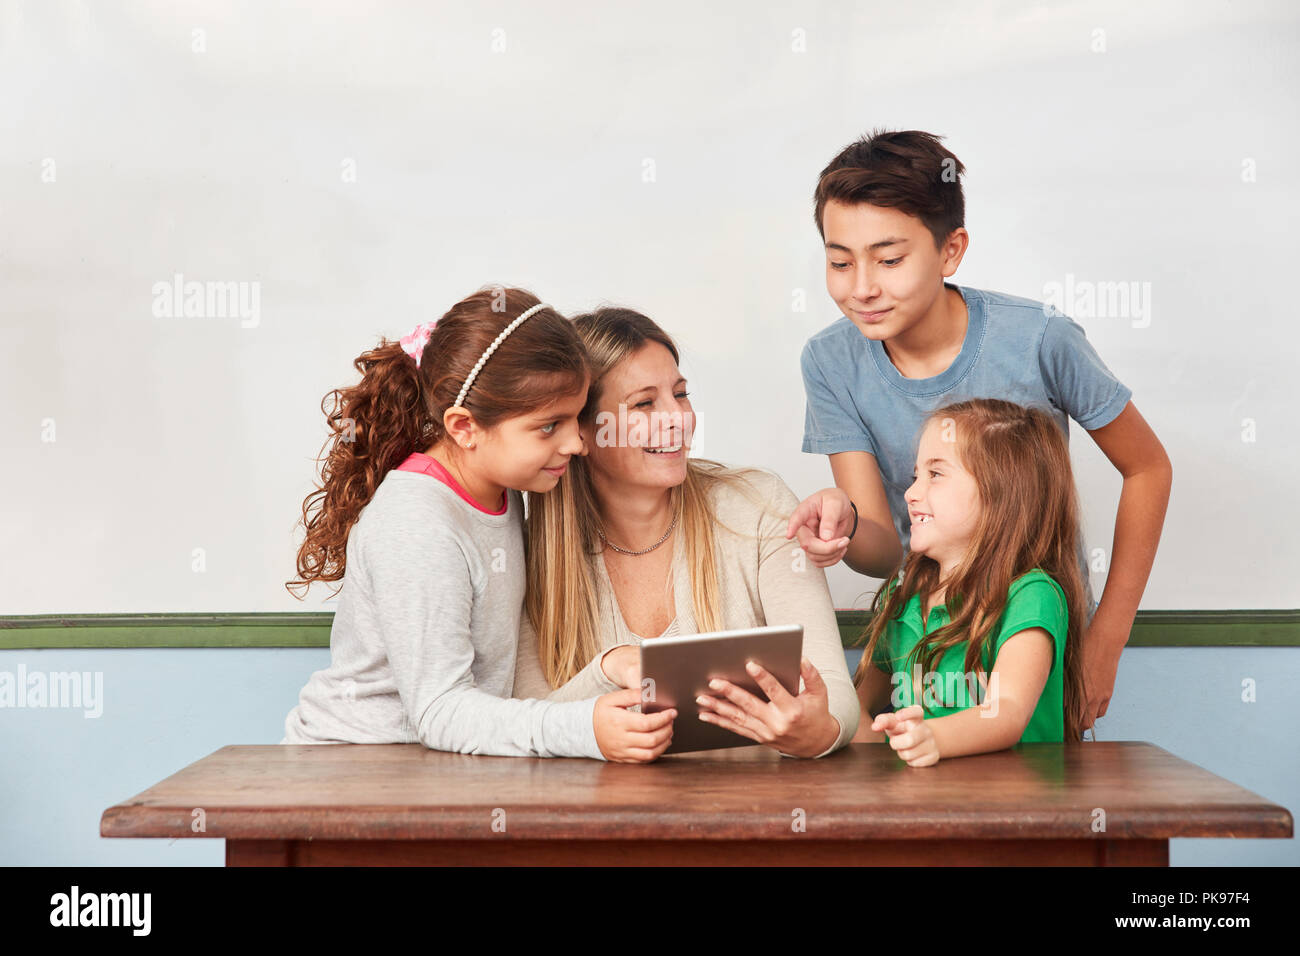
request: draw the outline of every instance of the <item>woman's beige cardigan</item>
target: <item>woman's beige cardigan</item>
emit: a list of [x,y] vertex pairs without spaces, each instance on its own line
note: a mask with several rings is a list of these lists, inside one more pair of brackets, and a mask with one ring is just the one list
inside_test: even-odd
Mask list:
[[[796,538],[785,538],[788,519],[799,501],[781,478],[768,471],[756,470],[744,474],[756,498],[766,503],[766,511],[760,509],[742,493],[720,483],[713,499],[722,629],[794,623],[804,625],[804,652],[827,686],[829,711],[841,727],[835,742],[819,756],[824,756],[849,743],[858,728],[860,704],[849,674],[824,570],[813,564],[801,550]],[[522,615],[513,697],[581,700],[621,689],[606,677],[600,665],[604,652],[621,644],[640,644],[643,638],[630,632],[620,612],[602,555],[592,557],[596,573],[602,653],[559,689],[552,689],[543,676],[535,633],[526,613]],[[673,570],[667,585],[673,590],[676,618],[661,636],[697,633],[682,534],[676,534]]]

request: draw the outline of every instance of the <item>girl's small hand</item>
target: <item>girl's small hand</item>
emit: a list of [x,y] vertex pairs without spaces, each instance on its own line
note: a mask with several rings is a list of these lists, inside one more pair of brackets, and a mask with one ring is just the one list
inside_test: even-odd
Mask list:
[[629,688],[601,696],[596,701],[593,713],[593,721],[597,743],[603,755],[611,762],[635,763],[654,761],[671,745],[673,727],[672,722],[678,712],[674,709],[652,714],[631,713],[627,708],[641,704],[640,688]]
[[938,762],[940,756],[932,730],[925,721],[923,708],[919,705],[912,705],[900,711],[880,714],[873,721],[871,727],[872,731],[885,731],[888,735],[890,745],[909,766],[918,767],[928,766]]
[[723,679],[710,680],[710,689],[715,693],[702,695],[697,701],[701,709],[699,719],[715,724],[785,753],[799,757],[815,757],[833,744],[839,733],[839,723],[829,712],[827,688],[818,671],[806,657],[800,663],[805,689],[797,696],[791,696],[776,678],[756,663],[750,661],[746,668],[769,699],[766,703],[745,689]]
[[847,552],[850,540],[848,536],[855,523],[855,517],[848,494],[836,486],[816,492],[799,504],[789,520],[786,535],[787,539],[797,535],[800,546],[816,566],[825,568],[838,563]]

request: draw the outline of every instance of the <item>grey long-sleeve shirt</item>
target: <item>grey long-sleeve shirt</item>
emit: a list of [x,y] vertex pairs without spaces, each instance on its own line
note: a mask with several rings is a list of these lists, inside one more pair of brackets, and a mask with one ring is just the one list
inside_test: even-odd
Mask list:
[[521,494],[510,490],[505,514],[493,515],[479,510],[438,479],[427,474],[393,470],[387,474],[349,533],[346,571],[332,627],[330,666],[312,675],[286,719],[283,744],[420,742],[432,749],[473,754],[517,756],[576,756],[603,759],[594,735],[593,698],[565,702],[511,699],[525,582]]

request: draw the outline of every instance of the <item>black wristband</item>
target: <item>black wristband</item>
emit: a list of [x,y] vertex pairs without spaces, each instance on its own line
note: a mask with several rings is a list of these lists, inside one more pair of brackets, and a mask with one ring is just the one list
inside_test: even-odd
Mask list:
[[851,540],[856,532],[859,516],[855,504],[850,500],[851,509],[852,507],[854,514],[854,524],[849,536],[850,540]]

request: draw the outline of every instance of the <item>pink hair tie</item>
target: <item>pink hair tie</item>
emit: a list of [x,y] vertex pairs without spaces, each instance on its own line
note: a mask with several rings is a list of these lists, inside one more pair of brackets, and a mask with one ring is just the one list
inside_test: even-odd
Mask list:
[[436,326],[438,320],[434,320],[419,325],[410,333],[399,340],[400,344],[404,351],[414,359],[417,369],[420,365],[421,358],[433,330]]

